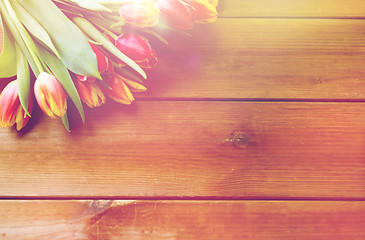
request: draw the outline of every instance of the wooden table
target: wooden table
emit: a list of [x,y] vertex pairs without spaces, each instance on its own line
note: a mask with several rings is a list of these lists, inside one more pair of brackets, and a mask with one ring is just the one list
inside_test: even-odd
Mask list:
[[159,49],[160,65],[148,73],[151,77],[146,83],[149,92],[137,95],[137,101],[129,107],[110,102],[99,109],[86,109],[86,124],[81,124],[75,110],[70,107],[72,133],[65,131],[60,121],[48,118],[36,107],[31,121],[20,134],[12,129],[0,129],[0,239],[66,239],[70,240],[93,239],[262,239],[329,239],[365,239],[365,22],[365,0],[263,0],[257,1],[221,0],[219,8],[220,17],[216,23],[195,28],[192,38],[182,36],[171,41],[169,47]]

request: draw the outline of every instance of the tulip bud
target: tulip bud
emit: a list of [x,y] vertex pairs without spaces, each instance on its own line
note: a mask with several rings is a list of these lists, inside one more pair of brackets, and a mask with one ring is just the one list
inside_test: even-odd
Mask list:
[[124,104],[130,104],[135,100],[132,93],[126,84],[120,76],[116,74],[113,74],[104,79],[107,84],[112,89],[106,88],[104,90],[110,98],[111,98],[115,101]]
[[159,19],[159,11],[155,6],[155,4],[153,0],[134,0],[136,1],[131,1],[123,4],[120,8],[119,12],[121,17],[129,24],[135,27],[142,28],[150,27],[154,26],[158,23]]
[[45,72],[41,72],[35,82],[34,87],[34,93],[38,104],[43,111],[45,113],[49,116],[53,118],[56,116],[62,117],[66,112],[67,109],[66,94],[63,88],[57,79],[53,76]]
[[183,30],[188,30],[192,28],[194,24],[194,16],[195,12],[193,8],[188,4],[182,0],[160,0],[156,3],[156,7],[161,11],[161,17],[166,23],[172,27],[177,28]]
[[155,51],[151,47],[148,41],[136,34],[129,33],[125,33],[117,37],[115,45],[119,50],[137,63],[137,64],[143,68],[151,68],[157,64],[158,60]]
[[191,6],[195,9],[195,22],[204,23],[214,22],[217,18],[218,12],[217,14],[217,9],[216,9],[218,2],[217,0],[182,0]]
[[106,98],[104,93],[98,84],[97,81],[93,82],[86,82],[76,81],[76,87],[82,101],[87,104],[90,108],[98,107],[106,102]]
[[[0,96],[0,126],[5,128],[10,127],[16,124],[16,128],[19,132],[26,124],[29,120],[30,116],[26,115],[24,110],[20,103],[19,96],[17,80],[14,80],[7,85],[3,90]],[[31,113],[33,106],[33,101],[30,97],[28,107],[28,112]]]

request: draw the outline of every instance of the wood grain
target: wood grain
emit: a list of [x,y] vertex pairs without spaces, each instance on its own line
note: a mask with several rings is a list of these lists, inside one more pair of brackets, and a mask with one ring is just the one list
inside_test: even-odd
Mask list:
[[197,28],[193,38],[182,38],[178,41],[171,41],[169,49],[158,49],[160,56],[160,62],[156,69],[149,72],[150,80],[146,81],[149,91],[142,96],[150,98],[215,98],[296,99],[364,99],[365,53],[365,20],[313,19],[239,19],[220,19],[217,23]]
[[[70,106],[71,133],[65,132],[60,121],[46,118],[36,106],[30,123],[19,133],[12,129],[0,129],[0,198],[9,200],[0,200],[0,239],[19,240],[46,240],[180,239],[284,239],[365,240],[365,136],[365,103],[360,102],[365,99],[365,0],[259,0],[255,1],[221,0],[219,4],[219,18],[217,23],[196,27],[191,38],[181,35],[173,37],[166,35],[171,44],[167,47],[150,40],[159,55],[159,65],[148,73],[150,77],[146,82],[148,92],[138,95],[138,101],[131,106],[126,106],[110,103],[98,109],[86,109],[87,123],[82,125],[75,109]],[[113,201],[109,199],[130,199],[130,201]],[[67,200],[88,198],[104,200]],[[0,89],[7,81],[1,80]]]
[[352,18],[365,17],[365,2],[361,0],[274,0],[276,1],[268,0],[245,1],[239,0],[219,0],[219,17],[295,17],[293,18],[302,17],[341,18]]
[[267,239],[274,240],[291,239],[306,240],[310,239],[329,240],[337,239],[358,240],[365,238],[363,217],[365,213],[365,202],[330,202],[273,201],[126,201],[97,201],[1,201],[0,206],[0,239],[45,240],[51,239],[56,240],[66,239],[71,240],[154,239],[251,239],[249,240]]
[[124,197],[128,198],[155,197],[196,197],[278,199],[286,198],[365,199],[364,131],[365,103],[305,103],[279,102],[275,103],[214,101],[139,101],[129,107],[110,103],[104,107],[87,112],[87,124],[81,126],[76,116],[71,117],[72,133],[67,133],[60,122],[36,114],[23,133],[3,129],[0,134],[0,196],[7,197]]

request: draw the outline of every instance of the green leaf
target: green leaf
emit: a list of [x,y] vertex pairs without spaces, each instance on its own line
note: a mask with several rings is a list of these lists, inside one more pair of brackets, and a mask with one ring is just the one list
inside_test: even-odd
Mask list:
[[15,40],[18,45],[23,53],[26,57],[28,61],[28,62],[32,69],[34,73],[37,77],[39,73],[38,66],[39,65],[37,62],[38,58],[34,59],[34,53],[31,53],[31,52],[28,48],[20,33],[18,30],[17,26],[12,20],[12,18],[9,13],[5,5],[3,0],[1,1],[0,2],[0,8],[3,19],[4,20],[6,20],[2,23],[7,26]]
[[112,42],[101,33],[87,20],[83,18],[79,17],[74,17],[73,20],[76,24],[78,26],[88,35],[95,41],[102,43],[104,48],[116,57],[125,63],[133,69],[138,73],[145,79],[147,78],[146,74],[140,66],[131,59],[124,54],[117,48],[116,48]]
[[[100,26],[104,28],[109,29],[111,25],[112,25],[116,22],[108,18],[104,18],[99,16],[98,17],[90,14],[84,14],[84,18],[86,18],[86,19],[99,27]],[[117,31],[119,35],[121,33],[121,29]]]
[[68,119],[67,114],[68,113],[64,114],[61,118],[63,124],[67,131],[70,132],[70,129]]
[[111,12],[111,10],[104,6],[98,3],[91,0],[71,0],[68,2],[72,2],[83,8],[94,11],[109,12]]
[[75,105],[79,112],[81,117],[82,121],[85,122],[85,118],[83,109],[79,94],[78,93],[67,68],[61,61],[60,59],[46,49],[41,47],[40,46],[40,51],[41,55],[43,58],[44,62],[48,65],[52,72],[61,84]]
[[29,66],[27,61],[25,57],[19,48],[16,48],[17,60],[17,78],[19,94],[19,98],[22,106],[25,112],[29,117],[30,115],[29,111],[28,113],[28,108],[30,92],[30,75]]
[[82,31],[64,15],[60,9],[50,0],[17,0],[43,27],[46,30],[59,54],[64,65],[73,72],[85,76],[92,76],[101,79],[97,66],[97,59]]
[[33,36],[39,40],[44,44],[51,50],[52,50],[55,55],[59,57],[59,55],[50,38],[48,34],[44,29],[33,16],[28,13],[17,1],[12,1],[12,5],[14,10],[16,14],[19,19]]
[[16,13],[12,7],[9,0],[3,0],[6,8],[12,21],[17,29],[27,48],[31,57],[34,61],[37,67],[40,72],[43,71],[43,66],[38,57],[38,51],[36,46],[33,40],[26,30],[21,22],[20,22]]
[[13,38],[6,24],[2,21],[5,21],[1,18],[3,33],[3,48],[0,57],[0,78],[5,78],[10,77],[16,75],[16,57],[15,46]]

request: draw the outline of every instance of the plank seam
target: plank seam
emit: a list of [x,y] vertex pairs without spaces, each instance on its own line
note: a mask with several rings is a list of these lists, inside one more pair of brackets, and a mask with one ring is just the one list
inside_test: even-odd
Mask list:
[[23,200],[32,201],[49,201],[60,200],[64,201],[85,200],[111,200],[120,201],[125,200],[148,201],[292,201],[311,202],[315,202],[319,201],[324,202],[364,202],[365,198],[313,198],[309,197],[287,198],[275,198],[253,197],[246,197],[248,198],[240,197],[235,197],[231,198],[229,197],[136,197],[130,196],[126,197],[122,196],[109,196],[111,197],[103,196],[72,196],[68,197],[58,196],[28,196],[24,197],[16,196],[12,196],[10,197],[0,197],[0,201],[25,201]]

